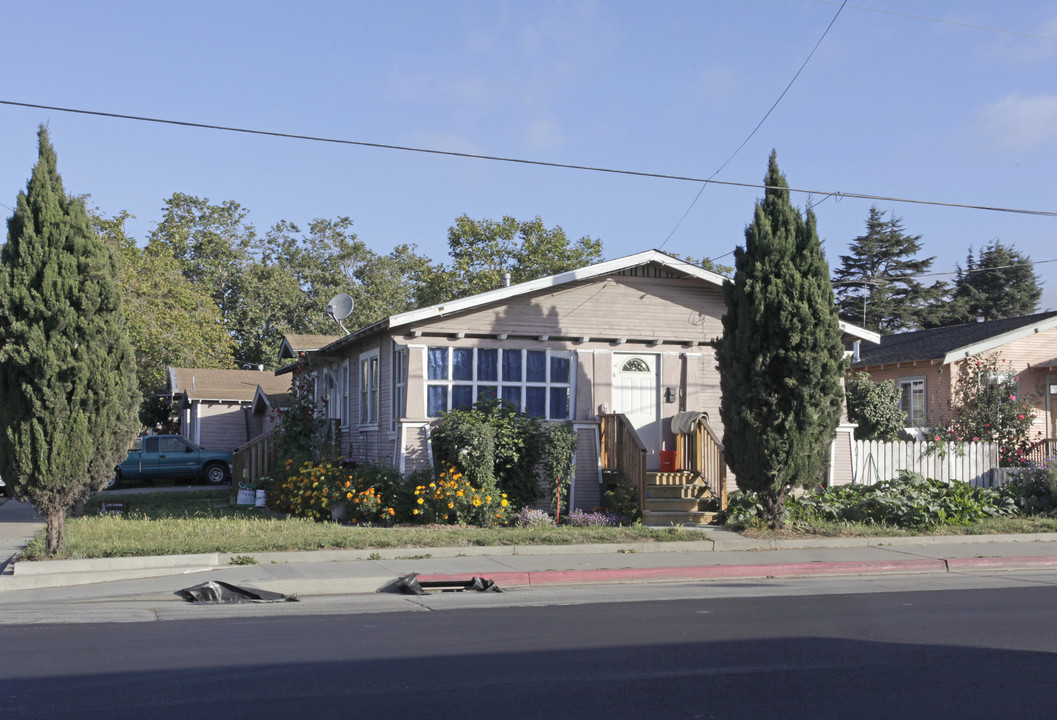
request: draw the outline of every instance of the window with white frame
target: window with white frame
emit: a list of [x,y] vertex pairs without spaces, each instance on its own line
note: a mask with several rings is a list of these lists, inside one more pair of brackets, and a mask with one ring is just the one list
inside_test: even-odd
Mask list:
[[377,425],[379,415],[379,354],[376,350],[360,356],[360,371],[359,375],[360,399],[360,425]]
[[408,368],[408,349],[394,346],[392,357],[392,397],[391,430],[396,431],[398,421],[406,412],[406,395]]
[[339,383],[339,400],[340,404],[339,413],[341,426],[347,427],[349,423],[349,409],[350,369],[347,362],[340,368]]
[[533,416],[552,420],[569,419],[571,415],[572,381],[574,374],[574,361],[572,351],[514,349],[429,347],[427,351],[427,416],[436,417],[448,410],[469,408],[478,400],[501,399],[512,404],[517,410]]
[[906,427],[921,427],[926,425],[925,378],[906,378],[897,381],[901,392],[900,406],[906,415]]

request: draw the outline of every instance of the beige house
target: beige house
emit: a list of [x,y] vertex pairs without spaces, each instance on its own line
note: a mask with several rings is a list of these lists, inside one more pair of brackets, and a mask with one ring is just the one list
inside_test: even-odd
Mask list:
[[232,451],[266,431],[270,423],[270,409],[276,398],[288,397],[290,390],[290,376],[255,370],[236,370],[169,367],[168,372],[168,385],[166,391],[173,399],[179,415],[181,435],[206,449]]
[[996,353],[1009,364],[1016,381],[1018,393],[1032,398],[1036,413],[1032,432],[1040,438],[1057,438],[1057,310],[1034,315],[884,336],[877,346],[863,346],[858,357],[852,364],[852,371],[866,371],[875,381],[894,380],[901,391],[901,405],[906,415],[908,429],[912,431],[935,423],[946,415],[961,363],[980,355]]
[[[602,417],[621,413],[632,425],[645,450],[646,470],[657,471],[676,445],[670,421],[679,413],[705,413],[714,432],[721,437],[720,388],[713,342],[722,335],[723,277],[655,250],[642,253],[389,317],[305,354],[310,358],[318,389],[333,423],[340,428],[342,451],[353,460],[388,460],[405,473],[431,467],[429,427],[444,411],[470,406],[480,398],[499,398],[546,422],[571,422],[578,436],[572,506],[586,509],[600,505]],[[876,341],[877,335],[843,324],[845,339]]]

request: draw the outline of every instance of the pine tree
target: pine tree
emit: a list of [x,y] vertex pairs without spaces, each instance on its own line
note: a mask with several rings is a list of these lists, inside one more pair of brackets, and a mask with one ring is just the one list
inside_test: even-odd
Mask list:
[[941,281],[927,287],[913,277],[928,272],[934,258],[916,259],[922,237],[906,235],[901,219],[891,215],[887,217],[875,206],[870,208],[865,234],[854,239],[849,248],[851,254],[840,256],[842,266],[833,273],[841,318],[871,330],[887,334],[921,328],[932,309],[949,290]]
[[135,366],[126,334],[114,254],[93,231],[82,202],[65,194],[47,131],[42,125],[38,133],[39,157],[25,192],[19,193],[14,214],[8,221],[7,243],[0,249],[0,402],[0,473],[21,500],[29,500],[47,519],[46,550],[53,555],[65,548],[64,524],[67,509],[90,490],[102,488],[125,453],[136,428],[137,392]]
[[1034,272],[1030,257],[1016,250],[1012,245],[1006,246],[998,239],[980,250],[975,259],[971,247],[968,255],[966,270],[959,267],[954,285],[953,306],[954,312],[945,324],[995,320],[1034,314],[1037,310],[1042,293],[1039,277]]
[[721,409],[727,462],[736,475],[738,488],[759,493],[766,520],[774,527],[784,526],[784,501],[792,487],[821,481],[841,411],[843,395],[840,382],[845,365],[837,314],[827,265],[817,234],[814,216],[809,210],[805,219],[790,203],[788,186],[771,152],[764,200],[756,204],[754,222],[746,228],[746,246],[735,250],[735,277],[723,285],[727,310],[722,320],[724,332],[716,350],[722,390]]

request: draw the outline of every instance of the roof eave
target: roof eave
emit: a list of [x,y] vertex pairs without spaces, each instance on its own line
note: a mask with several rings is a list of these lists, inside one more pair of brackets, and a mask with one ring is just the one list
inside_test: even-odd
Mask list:
[[983,353],[1009,343],[1050,329],[1057,328],[1057,315],[1049,318],[970,344],[947,352],[943,360],[944,365]]
[[870,331],[842,320],[839,320],[839,327],[842,333],[861,340],[865,340],[879,345],[881,341],[881,335],[876,332]]

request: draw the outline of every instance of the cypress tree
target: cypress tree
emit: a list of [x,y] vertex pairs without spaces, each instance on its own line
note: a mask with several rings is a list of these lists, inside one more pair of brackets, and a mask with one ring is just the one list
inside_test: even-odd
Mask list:
[[7,242],[0,251],[0,473],[19,499],[30,501],[47,520],[46,550],[51,555],[65,550],[65,518],[68,508],[91,490],[102,488],[122,458],[136,429],[137,389],[132,351],[126,335],[115,255],[93,231],[83,201],[66,195],[57,168],[57,157],[43,125],[38,132],[39,158],[24,192],[19,193],[14,214],[8,221]]
[[829,448],[840,418],[843,395],[840,380],[846,365],[828,267],[817,234],[814,214],[808,211],[805,219],[790,203],[788,186],[771,152],[764,199],[756,204],[754,220],[745,230],[746,244],[735,249],[735,278],[724,283],[726,310],[722,320],[724,333],[716,349],[722,389],[721,409],[726,457],[741,490],[758,492],[767,522],[776,529],[784,525],[784,501],[793,486],[819,483],[828,464]]

